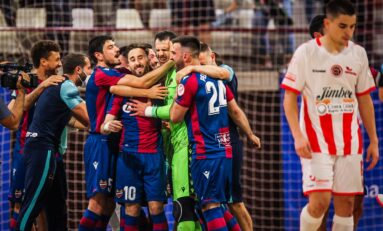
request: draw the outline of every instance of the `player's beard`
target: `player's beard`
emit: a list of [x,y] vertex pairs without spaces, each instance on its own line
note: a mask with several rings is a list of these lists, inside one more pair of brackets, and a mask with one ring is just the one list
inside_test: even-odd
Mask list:
[[180,61],[176,62],[176,71],[178,71],[184,68],[185,66],[184,62],[183,61]]
[[159,57],[158,56],[158,60],[160,64],[161,65],[165,64],[169,59],[167,56],[163,55]]
[[138,73],[134,70],[133,69],[133,74],[138,77],[141,77],[150,71],[150,66],[148,65],[144,66],[142,65],[138,66],[143,68],[143,71],[140,73]]
[[119,53],[113,58],[115,59],[109,60],[105,60],[105,65],[111,68],[115,68],[114,67],[121,64],[121,62],[119,58],[118,59]]
[[121,64],[121,62],[120,61],[112,63],[113,62],[105,61],[105,63],[108,67],[113,68],[116,66]]
[[50,76],[59,74],[60,68],[57,68],[53,69],[49,69],[45,71],[47,77],[51,77]]

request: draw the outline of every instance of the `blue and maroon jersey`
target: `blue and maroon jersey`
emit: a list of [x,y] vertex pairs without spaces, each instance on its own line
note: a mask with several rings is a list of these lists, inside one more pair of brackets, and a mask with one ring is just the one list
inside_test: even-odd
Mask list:
[[[162,153],[162,146],[161,125],[161,120],[155,118],[135,116],[131,116],[128,104],[131,98],[116,96],[114,96],[113,101],[108,112],[108,113],[120,118],[123,125],[122,135],[120,141],[120,150],[124,152],[133,153],[151,154]],[[147,98],[134,98],[143,102],[147,102]]]
[[[30,125],[32,122],[34,112],[35,104],[33,104],[28,110],[23,112],[22,118],[20,122],[19,127],[16,133],[16,137],[14,149],[14,153],[23,154],[24,152],[24,148],[26,137],[27,130]],[[16,89],[14,92],[13,90],[11,97],[12,99],[16,99],[18,93]],[[26,88],[26,94],[32,93],[31,92],[35,89],[31,88]],[[41,81],[38,82],[41,83]]]
[[116,85],[120,78],[125,75],[115,69],[97,66],[94,70],[91,76],[88,81],[86,88],[86,104],[90,122],[90,133],[100,133],[100,127],[104,120],[109,102],[111,99],[111,94],[109,91],[110,86]]
[[189,141],[192,149],[192,159],[209,159],[223,157],[232,158],[232,152],[230,140],[228,116],[227,106],[227,102],[232,100],[234,97],[229,87],[225,85],[223,81],[211,78],[208,76],[198,73],[193,73],[188,76],[183,78],[177,89],[177,96],[176,103],[189,109],[185,117],[185,120],[188,130]]

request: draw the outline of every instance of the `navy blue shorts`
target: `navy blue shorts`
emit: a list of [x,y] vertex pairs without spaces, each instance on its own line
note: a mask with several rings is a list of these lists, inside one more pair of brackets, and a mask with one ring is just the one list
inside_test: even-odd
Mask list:
[[116,190],[115,197],[117,203],[137,203],[141,204],[146,201],[166,201],[166,196],[165,192],[166,186],[165,176],[164,157],[162,153],[151,154],[149,153],[144,154],[140,153],[131,153],[121,152],[117,159]]
[[223,157],[221,158],[198,160],[194,159],[191,162],[191,173],[193,181],[194,188],[196,193],[199,200],[200,206],[211,203],[226,203],[229,201],[231,193],[232,167],[232,159]]
[[25,188],[25,171],[24,154],[21,154],[19,148],[15,147],[13,154],[12,163],[11,182],[9,200],[14,203],[21,203],[23,196]]
[[18,230],[30,230],[33,222],[42,209],[46,210],[48,225],[49,230],[67,230],[67,211],[66,204],[67,188],[65,174],[65,169],[62,161],[59,161],[54,150],[47,147],[45,149],[43,145],[36,145],[30,148],[25,147],[25,165],[26,169],[25,176],[25,194],[21,206],[20,214],[17,224]]
[[89,135],[84,146],[84,161],[85,169],[86,191],[86,195],[88,199],[92,197],[97,193],[103,193],[110,196],[113,196],[113,188],[115,173],[115,162],[116,156],[110,150],[109,140],[107,136],[99,134],[89,134]]
[[232,192],[230,202],[233,203],[243,202],[242,192],[241,175],[241,171],[243,160],[243,143],[239,140],[238,142],[234,143],[232,143],[232,151],[233,155],[232,164]]

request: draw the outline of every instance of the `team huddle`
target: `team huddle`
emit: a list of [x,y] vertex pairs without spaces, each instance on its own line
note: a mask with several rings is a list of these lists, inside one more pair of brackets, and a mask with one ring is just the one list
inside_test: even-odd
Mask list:
[[[34,45],[31,53],[40,83],[36,89],[30,89],[26,98],[27,106],[22,124],[18,132],[13,165],[12,190],[10,198],[13,205],[13,217],[10,227],[15,230],[29,230],[45,224],[48,230],[66,230],[66,182],[62,155],[66,148],[66,126],[90,130],[84,146],[84,161],[88,207],[79,223],[78,230],[105,230],[118,202],[121,206],[120,225],[121,230],[169,230],[164,210],[164,204],[167,200],[167,194],[173,194],[173,213],[176,223],[177,230],[240,230],[240,225],[245,229],[252,229],[252,221],[242,201],[239,175],[242,153],[242,146],[237,129],[237,125],[253,144],[260,147],[260,139],[253,134],[246,116],[236,103],[237,89],[237,80],[233,69],[226,65],[217,66],[216,55],[208,46],[192,36],[178,36],[170,31],[162,31],[155,35],[155,53],[150,44],[135,43],[119,49],[111,36],[104,35],[94,37],[89,43],[89,57],[79,54],[67,54],[61,64],[58,45],[52,41],[41,41]],[[80,95],[77,87],[86,83],[85,102]],[[141,208],[148,206],[149,219]],[[239,224],[228,209],[239,217]],[[63,75],[56,74],[62,65]],[[232,159],[236,155],[235,167],[232,167]],[[91,71],[91,61],[95,66]]]
[[[160,31],[154,36],[154,50],[150,44],[135,43],[119,48],[110,35],[96,36],[89,41],[88,56],[81,54],[68,54],[61,62],[59,45],[52,41],[41,41],[32,46],[31,55],[40,84],[36,89],[26,89],[23,120],[17,133],[12,164],[12,184],[10,198],[12,205],[12,218],[10,226],[12,230],[33,230],[43,226],[48,230],[67,230],[66,185],[65,171],[62,157],[66,149],[66,126],[88,130],[89,134],[84,145],[84,161],[86,192],[89,203],[78,225],[78,230],[106,230],[117,204],[121,206],[119,220],[120,230],[169,230],[163,206],[171,194],[176,230],[253,230],[252,220],[243,203],[240,179],[243,146],[236,128],[240,128],[252,145],[261,146],[260,140],[252,131],[247,118],[236,102],[238,81],[233,69],[220,61],[217,53],[193,36],[177,35],[170,31]],[[309,204],[301,211],[300,230],[318,230],[333,196],[335,208],[332,230],[354,230],[353,212],[355,196],[363,193],[362,143],[358,115],[358,110],[371,140],[367,152],[371,170],[376,165],[379,155],[373,107],[369,92],[375,88],[364,49],[350,41],[355,27],[355,9],[347,0],[334,0],[328,4],[321,37],[313,39],[299,47],[293,57],[281,86],[285,89],[284,108],[295,142],[296,151],[301,158],[303,177],[303,193],[309,197]],[[301,91],[303,96],[300,121],[298,121],[297,96]],[[81,98],[77,86],[86,85],[85,101]],[[148,216],[141,208],[148,207]],[[62,66],[63,74],[57,74]]]

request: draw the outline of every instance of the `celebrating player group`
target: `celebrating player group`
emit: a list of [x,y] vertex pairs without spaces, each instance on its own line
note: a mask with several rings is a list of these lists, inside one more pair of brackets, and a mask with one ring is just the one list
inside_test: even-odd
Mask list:
[[[88,54],[69,54],[61,60],[59,45],[52,41],[41,40],[32,47],[31,55],[39,83],[36,89],[25,89],[24,115],[17,134],[12,164],[12,184],[10,198],[12,205],[11,230],[67,230],[67,185],[62,157],[66,149],[66,126],[90,131],[84,145],[84,161],[86,192],[88,205],[78,225],[78,231],[106,230],[112,216],[117,216],[120,230],[169,230],[164,210],[168,197],[172,197],[175,230],[246,230],[253,230],[252,219],[243,202],[240,176],[243,152],[238,127],[246,136],[248,141],[257,148],[261,148],[261,141],[253,132],[246,116],[237,103],[238,80],[233,68],[224,64],[213,49],[193,36],[177,35],[171,31],[161,31],[156,33],[152,44],[134,43],[118,47],[111,35],[94,36],[89,42]],[[372,169],[379,159],[378,142],[372,101],[369,93],[376,87],[369,68],[365,50],[351,41],[356,22],[355,7],[346,0],[334,0],[328,3],[326,13],[321,20],[321,35],[300,46],[295,52],[281,86],[285,89],[284,108],[294,138],[296,151],[301,159],[303,178],[303,191],[310,201],[301,211],[300,230],[318,230],[332,198],[335,206],[333,230],[353,230],[356,223],[353,216],[355,195],[363,194],[363,148],[358,113],[371,140],[367,152],[368,169]],[[302,93],[302,104],[299,122],[298,115],[297,96]],[[78,88],[86,85],[85,100],[81,98]],[[147,214],[142,207],[147,207]],[[13,97],[20,93],[15,91]]]
[[[237,126],[245,133],[252,144],[260,148],[260,140],[252,131],[245,115],[236,103],[237,91],[237,78],[232,68],[224,64],[218,65],[217,54],[207,45],[192,36],[178,36],[169,30],[156,33],[154,40],[154,52],[150,44],[132,43],[120,49],[109,35],[94,36],[89,43],[89,56],[78,54],[69,54],[61,60],[58,45],[52,41],[41,41],[35,44],[32,50],[33,63],[41,84],[35,89],[27,89],[26,104],[24,118],[19,130],[13,163],[12,190],[10,197],[12,204],[11,230],[67,230],[66,200],[67,188],[62,156],[66,149],[66,126],[90,130],[84,146],[84,161],[88,206],[79,222],[78,230],[105,230],[111,217],[115,213],[116,201],[120,206],[120,230],[169,230],[163,206],[170,193],[173,199],[173,212],[177,230],[252,230],[252,220],[243,203],[241,193],[240,174],[242,158],[242,144],[237,130]],[[86,83],[85,101],[81,98],[77,87]],[[58,71],[62,66],[63,74],[59,76]],[[148,207],[147,215],[141,207]]]

